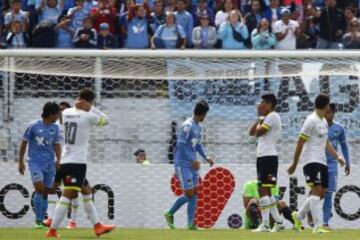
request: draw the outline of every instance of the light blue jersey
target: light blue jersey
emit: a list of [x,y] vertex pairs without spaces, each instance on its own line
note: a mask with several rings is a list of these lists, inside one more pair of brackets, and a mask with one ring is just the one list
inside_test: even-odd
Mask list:
[[126,48],[137,48],[139,49],[148,47],[148,32],[147,25],[148,27],[148,22],[146,18],[139,18],[135,17],[130,20],[127,21],[127,30],[128,36],[127,34]]
[[52,187],[53,182],[55,174],[55,144],[60,144],[62,139],[59,126],[56,124],[45,124],[41,119],[33,122],[29,125],[24,134],[23,138],[28,144],[29,169],[33,183],[41,181],[45,183],[43,184],[48,187]]
[[60,144],[62,138],[60,134],[60,129],[58,125],[54,123],[52,124],[45,124],[41,119],[33,122],[29,125],[24,134],[23,139],[28,142],[29,148],[28,152],[29,162],[35,162],[44,163],[55,162],[55,144]]
[[193,117],[186,120],[182,125],[178,133],[177,143],[175,150],[175,165],[183,167],[191,167],[191,162],[196,161],[196,152],[198,152],[206,161],[207,157],[203,149],[201,142],[201,128],[199,124],[194,121]]
[[[329,179],[328,186],[328,190],[325,195],[323,207],[323,224],[327,226],[332,215],[333,198],[332,194],[336,191],[337,187],[338,165],[337,160],[330,155],[326,153],[326,157],[328,168],[328,173]],[[348,147],[346,143],[346,139],[345,132],[344,128],[337,122],[333,122],[328,128],[328,139],[336,151],[338,148],[338,144],[340,144],[343,155],[347,166],[350,166],[350,161]]]
[[192,45],[192,32],[194,27],[193,18],[191,14],[189,12],[185,11],[179,12],[179,11],[175,13],[176,21],[176,23],[182,26],[186,35],[187,45]]
[[177,46],[177,42],[179,37],[182,38],[186,38],[186,36],[183,27],[180,25],[174,25],[170,27],[169,27],[165,24],[163,24],[158,27],[154,35],[156,37],[162,40],[166,49],[175,49]]
[[[328,138],[329,140],[332,144],[335,150],[338,150],[338,145],[340,144],[342,152],[344,156],[346,163],[346,165],[350,165],[349,153],[347,143],[346,145],[346,141],[345,130],[339,123],[335,122],[328,128]],[[327,163],[329,171],[337,173],[337,172],[338,166],[337,168],[338,163],[336,159],[334,159],[331,155],[327,154],[326,155]]]
[[89,10],[84,8],[84,6],[82,9],[78,10],[77,7],[74,7],[69,9],[68,14],[69,16],[72,15],[70,26],[71,27],[74,29],[77,29],[83,27],[83,21],[85,17],[89,16]]

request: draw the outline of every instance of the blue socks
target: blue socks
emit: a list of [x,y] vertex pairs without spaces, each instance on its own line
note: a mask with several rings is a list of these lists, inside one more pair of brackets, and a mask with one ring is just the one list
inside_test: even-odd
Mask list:
[[35,192],[33,200],[35,211],[35,219],[37,223],[42,223],[43,219],[43,206],[44,196],[42,194]]
[[169,213],[173,215],[187,202],[191,199],[186,196],[187,195],[182,195],[181,197],[177,198],[177,199],[171,208],[170,207]]
[[324,199],[323,210],[323,223],[324,225],[328,225],[329,221],[331,217],[332,201],[332,192],[327,191]]
[[169,213],[173,215],[186,203],[188,203],[187,209],[188,221],[188,225],[191,226],[194,224],[195,213],[196,209],[197,199],[197,195],[196,195],[191,198],[190,198],[185,195],[182,196],[178,198],[177,199],[171,208],[170,207]]
[[188,202],[187,210],[188,218],[188,226],[190,226],[194,225],[194,220],[196,208],[197,199],[197,195],[193,196]]
[[45,196],[43,196],[42,209],[42,214],[44,220],[46,215],[47,214],[48,204],[48,199],[47,195]]

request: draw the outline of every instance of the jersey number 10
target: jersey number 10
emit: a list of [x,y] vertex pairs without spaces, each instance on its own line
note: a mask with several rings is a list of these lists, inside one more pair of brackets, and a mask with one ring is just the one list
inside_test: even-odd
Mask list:
[[76,135],[77,129],[77,123],[73,122],[66,122],[64,123],[65,129],[65,144],[75,144]]

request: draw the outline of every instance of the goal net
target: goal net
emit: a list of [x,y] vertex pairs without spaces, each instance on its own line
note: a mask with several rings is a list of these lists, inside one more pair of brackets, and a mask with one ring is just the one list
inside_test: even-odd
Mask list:
[[[274,92],[278,100],[277,110],[283,119],[283,132],[279,145],[281,178],[279,184],[286,187],[284,198],[294,208],[303,201],[304,183],[300,167],[297,172],[298,179],[289,179],[285,171],[286,167],[292,160],[295,145],[303,120],[313,109],[314,97],[321,92],[328,93],[338,109],[336,120],[345,126],[353,165],[357,163],[360,135],[359,86],[360,52],[286,51],[137,51],[24,50],[2,50],[0,54],[0,102],[3,106],[0,116],[0,165],[13,170],[4,174],[0,179],[12,179],[14,164],[18,154],[18,145],[27,124],[40,116],[42,105],[47,101],[67,101],[72,103],[81,89],[92,88],[97,94],[96,105],[110,116],[111,124],[103,128],[93,130],[88,157],[90,163],[89,178],[99,185],[97,189],[105,195],[98,195],[102,217],[109,218],[126,227],[164,227],[161,212],[171,203],[175,196],[171,189],[170,181],[173,171],[172,165],[159,165],[172,162],[177,129],[182,122],[191,115],[194,104],[200,99],[208,100],[211,110],[203,126],[203,143],[209,154],[225,169],[216,169],[209,175],[209,168],[203,167],[202,176],[224,183],[233,181],[235,185],[217,187],[225,189],[217,203],[204,193],[198,221],[208,227],[215,221],[218,227],[228,227],[227,218],[236,219],[232,213],[242,213],[242,187],[246,180],[255,179],[256,139],[248,137],[248,127],[256,118],[256,105],[264,92]],[[349,218],[360,226],[358,210],[360,205],[348,206],[340,201],[336,203],[343,213],[336,213],[338,226],[346,228]],[[353,192],[345,196],[350,199],[357,199],[360,192],[350,181],[358,174],[354,168],[353,176],[346,179],[339,177],[339,188],[345,186]],[[134,152],[139,148],[144,149],[151,164],[148,168],[128,164],[135,163]],[[17,213],[23,205],[12,201],[4,191],[0,193],[0,201],[7,202],[7,208]],[[115,195],[110,203],[106,200],[108,192],[106,187],[110,187]],[[23,186],[29,186],[28,191],[32,191],[28,178],[19,180]],[[153,195],[154,190],[159,194],[160,199]],[[215,209],[219,209],[219,216],[215,217]],[[15,178],[7,183],[20,182]],[[203,189],[211,188],[204,182]],[[153,208],[145,206],[150,201]],[[104,166],[100,171],[97,166]],[[132,206],[132,201],[138,205]]]

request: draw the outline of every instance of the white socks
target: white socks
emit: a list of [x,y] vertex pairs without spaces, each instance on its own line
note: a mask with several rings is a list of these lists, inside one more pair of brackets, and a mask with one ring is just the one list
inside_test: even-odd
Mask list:
[[321,227],[322,226],[322,222],[321,215],[322,208],[320,200],[321,200],[320,197],[316,196],[310,196],[310,208],[314,223],[315,228]]
[[72,199],[71,204],[71,215],[70,219],[72,222],[76,222],[77,218],[77,214],[80,203],[78,198],[74,198],[76,199]]
[[57,203],[59,199],[57,195],[58,194],[48,194],[48,207],[47,211],[48,217],[49,219],[53,219],[54,215],[55,208]]
[[269,216],[270,212],[269,210],[270,200],[269,196],[264,196],[259,199],[259,202],[261,210],[262,222],[265,226],[269,226]]
[[52,222],[51,227],[52,229],[56,229],[58,228],[65,217],[67,213],[69,205],[70,205],[70,199],[67,198],[63,196],[61,196],[56,206]]
[[281,217],[280,216],[279,212],[278,211],[276,198],[275,200],[274,196],[271,196],[270,199],[270,213],[273,218],[274,219],[276,223],[281,224],[283,223],[283,221]]
[[88,195],[83,195],[83,199],[84,209],[89,218],[92,225],[94,225],[100,222],[98,217],[97,212],[94,206],[92,199],[92,195],[90,194]]
[[310,202],[311,196],[309,196],[305,201],[297,214],[297,216],[300,220],[304,220],[307,215],[308,212],[310,212]]

